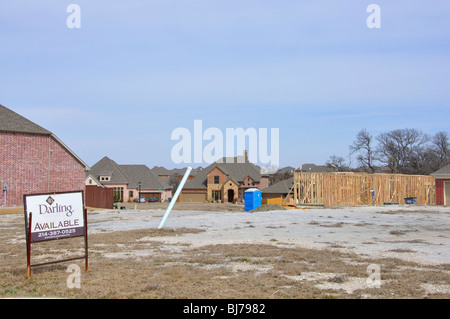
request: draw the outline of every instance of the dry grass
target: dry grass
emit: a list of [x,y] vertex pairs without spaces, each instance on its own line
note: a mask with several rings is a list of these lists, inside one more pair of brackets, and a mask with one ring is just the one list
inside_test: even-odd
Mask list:
[[[89,235],[89,271],[84,273],[84,261],[77,261],[32,268],[32,278],[26,279],[26,258],[23,226],[15,225],[0,234],[1,246],[0,297],[44,297],[93,298],[449,298],[450,276],[450,265],[425,266],[394,259],[364,259],[352,253],[343,253],[337,249],[319,250],[284,246],[276,241],[273,245],[251,244],[223,245],[208,245],[196,248],[185,245],[170,245],[162,242],[161,238],[199,232],[199,229],[152,229],[110,232]],[[38,261],[65,257],[82,253],[82,238],[33,244],[33,260]],[[69,273],[65,271],[71,262],[81,266],[81,289],[68,289],[66,282]],[[368,288],[365,283],[368,276],[367,266],[371,264],[378,264],[381,270],[382,288]]]

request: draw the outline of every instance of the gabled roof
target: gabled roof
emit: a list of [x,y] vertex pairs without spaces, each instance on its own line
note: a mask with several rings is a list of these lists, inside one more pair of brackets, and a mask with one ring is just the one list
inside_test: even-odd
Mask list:
[[154,166],[151,170],[154,174],[158,176],[163,175],[171,175],[171,172],[169,170],[164,167]]
[[447,165],[436,171],[430,174],[430,175],[434,176],[445,175],[450,175],[450,164]]
[[291,178],[283,180],[268,187],[263,189],[261,193],[269,193],[284,194],[288,194],[294,183],[294,179],[292,176]]
[[260,181],[261,177],[260,169],[255,165],[251,163],[248,160],[244,162],[236,161],[229,163],[225,162],[219,163],[216,162],[217,167],[230,177],[239,182],[241,182],[248,176],[254,181]]
[[86,175],[86,179],[89,178],[91,178],[95,183],[96,184],[100,187],[104,188],[104,184],[103,186],[100,181],[97,179],[99,178],[97,178],[91,174],[87,172]]
[[0,131],[9,132],[26,133],[39,134],[50,135],[53,134],[49,131],[31,121],[20,115],[0,104]]
[[228,177],[224,184],[229,183],[227,182],[232,182],[236,185],[239,186],[239,183],[234,180],[233,178],[229,177]]
[[117,163],[106,156],[101,159],[101,160],[91,167],[91,169],[89,173],[95,177],[104,176],[109,176],[111,177],[108,182],[100,181],[104,184],[128,184],[128,179],[126,175]]
[[170,189],[171,187],[163,179],[159,179],[146,165],[120,165],[106,156],[105,156],[91,168],[89,174],[96,177],[104,175],[105,176],[110,176],[110,181],[102,181],[100,182],[106,185],[110,184],[125,184],[130,188],[138,188],[139,182],[141,182],[141,189]]
[[141,182],[141,189],[167,189],[171,188],[163,179],[159,179],[146,165],[120,165],[120,167],[124,173],[128,176],[129,180],[128,187],[133,188],[138,188],[139,182]]

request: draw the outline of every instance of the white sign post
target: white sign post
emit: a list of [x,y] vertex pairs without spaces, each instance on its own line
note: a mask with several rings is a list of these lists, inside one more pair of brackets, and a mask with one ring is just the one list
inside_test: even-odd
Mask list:
[[192,167],[188,167],[177,189],[175,194],[170,203],[157,229],[161,229],[164,225],[164,224],[180,194],[188,178],[191,171],[192,171]]
[[[40,194],[24,195],[24,205],[25,223],[27,247],[27,277],[31,276],[31,267],[35,266],[48,264],[77,259],[86,259],[86,272],[88,267],[88,252],[86,212],[84,206],[83,191],[77,191],[75,192]],[[85,256],[31,265],[30,261],[31,249],[31,243],[75,237],[81,236],[85,236]]]

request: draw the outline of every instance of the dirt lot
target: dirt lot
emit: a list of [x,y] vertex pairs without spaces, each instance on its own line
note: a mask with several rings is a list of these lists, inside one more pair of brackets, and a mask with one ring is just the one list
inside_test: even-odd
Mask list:
[[[0,215],[0,297],[132,298],[378,298],[450,298],[450,209],[442,207],[399,206],[395,207],[354,207],[335,209],[315,208],[247,213],[241,210],[241,206],[224,204],[178,204],[167,220],[164,229],[156,229],[168,204],[144,204],[126,204],[124,210],[93,210],[88,213],[89,237],[89,271],[85,273],[83,260],[33,268],[31,278],[26,279],[26,254],[23,213],[19,210]],[[83,251],[82,237],[33,244],[32,263],[81,255]],[[67,288],[67,268],[71,263],[81,267],[81,288]],[[379,269],[380,285],[373,287],[368,279],[375,278],[370,269]]]

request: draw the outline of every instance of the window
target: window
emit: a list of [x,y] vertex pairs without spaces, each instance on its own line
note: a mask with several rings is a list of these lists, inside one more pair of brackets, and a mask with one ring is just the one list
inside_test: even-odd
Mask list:
[[129,191],[129,198],[133,198],[133,191]]
[[221,191],[213,190],[212,193],[212,200],[216,201],[221,200],[222,200],[222,193]]
[[220,184],[220,176],[214,176],[214,184]]
[[116,202],[122,202],[123,200],[123,187],[114,187],[114,192],[113,194],[115,203]]

